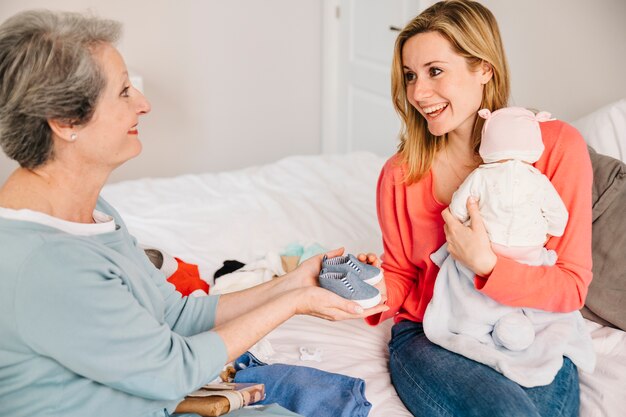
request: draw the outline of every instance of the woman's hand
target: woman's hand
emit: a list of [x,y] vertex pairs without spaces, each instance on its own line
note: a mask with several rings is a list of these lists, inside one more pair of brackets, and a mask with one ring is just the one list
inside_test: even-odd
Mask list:
[[442,216],[445,222],[444,229],[449,252],[454,259],[460,261],[478,275],[485,277],[491,273],[497,262],[497,257],[491,247],[490,241],[479,211],[477,202],[474,198],[470,196],[467,201],[467,207],[470,219],[470,227],[464,226],[447,208],[442,212]]
[[296,314],[301,314],[313,316],[329,320],[339,320],[363,318],[387,310],[387,306],[380,304],[365,311],[358,303],[343,298],[323,288],[316,286],[303,287],[283,292],[272,291],[271,294],[264,290],[265,283],[246,291],[221,295],[218,304],[218,318],[213,330],[219,334],[227,348],[228,361],[234,360],[271,331]]
[[[280,287],[283,291],[287,291],[299,288],[318,286],[318,277],[321,270],[321,265],[323,254],[319,254],[308,259],[303,262],[293,271],[279,278],[282,282]],[[344,248],[339,248],[326,252],[325,255],[330,258],[343,255]]]
[[333,321],[351,319],[362,318],[388,310],[389,307],[381,303],[371,308],[365,310],[357,303],[341,297],[332,292],[320,287],[309,287],[297,290],[296,303],[296,314],[302,314],[309,315]]
[[[357,303],[343,298],[317,285],[323,255],[319,255],[303,262],[296,270],[288,274],[245,290],[221,295],[218,304],[214,329],[222,338],[227,347],[229,361],[234,359],[272,330],[295,314],[305,314],[331,320],[339,320],[361,318],[387,310],[388,306],[381,304],[365,310]],[[343,247],[326,253],[330,257],[340,256],[343,252]],[[264,318],[259,323],[259,316]]]
[[[296,314],[305,314],[329,320],[340,320],[360,318],[379,313],[388,309],[383,303],[386,299],[384,279],[375,286],[381,293],[381,304],[365,310],[358,303],[343,298],[329,291],[318,286],[318,277],[320,272],[323,255],[321,254],[304,261],[296,270],[289,274],[294,276],[287,277],[285,282],[291,283],[291,288],[295,289],[294,296],[296,296]],[[361,254],[357,257],[363,262],[369,263],[380,268],[381,261],[373,254]],[[343,247],[327,252],[326,256],[330,258],[342,255],[344,251]]]
[[377,255],[373,253],[369,253],[365,254],[364,253],[360,253],[357,255],[357,259],[361,262],[369,264],[374,266],[378,268],[381,268],[381,261],[377,256]]
[[[317,278],[321,270],[321,265],[324,254],[319,254],[308,259],[301,263],[295,271],[305,275],[314,277],[314,285],[317,285]],[[344,248],[336,248],[338,249],[331,250],[325,253],[328,258],[332,258],[337,256],[341,256],[344,252]]]

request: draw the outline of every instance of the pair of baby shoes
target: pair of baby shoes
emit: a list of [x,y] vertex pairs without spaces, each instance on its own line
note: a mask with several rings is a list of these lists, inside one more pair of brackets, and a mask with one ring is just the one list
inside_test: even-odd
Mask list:
[[352,254],[330,258],[325,255],[322,260],[322,269],[318,278],[321,287],[325,288],[339,295],[344,298],[357,302],[365,309],[373,307],[380,303],[381,297],[379,290],[372,286],[381,281],[383,274],[379,268],[361,262]]

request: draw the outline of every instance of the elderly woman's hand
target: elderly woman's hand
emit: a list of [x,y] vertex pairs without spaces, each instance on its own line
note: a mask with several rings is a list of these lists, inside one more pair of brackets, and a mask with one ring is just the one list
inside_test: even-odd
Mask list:
[[[386,300],[386,289],[384,279],[374,286],[381,292],[381,304],[366,310],[362,309],[358,303],[345,299],[325,289],[319,287],[318,278],[320,272],[323,253],[305,261],[295,270],[283,277],[282,291],[303,290],[297,293],[303,296],[296,308],[296,314],[307,314],[330,320],[339,320],[364,317],[389,309],[383,304]],[[358,257],[361,262],[366,262],[380,268],[381,263],[377,256],[371,253],[366,255],[360,253]],[[324,254],[330,258],[343,255],[344,248],[338,248]]]
[[[318,286],[318,277],[321,270],[321,265],[324,254],[319,254],[308,259],[303,262],[294,270],[279,278],[280,283],[278,286],[278,292],[290,291],[295,289],[316,286]],[[344,248],[338,248],[325,253],[326,256],[331,257],[340,256],[344,253]]]
[[[319,254],[308,259],[302,262],[294,272],[297,272],[305,276],[304,280],[309,282],[312,285],[317,285],[317,278],[321,270],[321,265],[324,254],[323,254]],[[330,258],[343,255],[344,248],[338,248],[329,251],[325,253],[328,258]],[[307,277],[309,278],[307,281]]]
[[492,271],[496,264],[497,258],[491,247],[491,243],[480,214],[477,202],[473,197],[469,197],[467,201],[467,207],[470,218],[470,226],[464,226],[447,208],[442,212],[442,216],[445,222],[444,229],[450,255],[456,260],[460,261],[478,275],[484,277],[489,275]]
[[358,303],[343,298],[321,287],[310,287],[297,290],[298,294],[296,300],[296,314],[305,314],[333,321],[340,320],[362,318],[388,310],[390,308],[381,303],[371,308],[364,310]]

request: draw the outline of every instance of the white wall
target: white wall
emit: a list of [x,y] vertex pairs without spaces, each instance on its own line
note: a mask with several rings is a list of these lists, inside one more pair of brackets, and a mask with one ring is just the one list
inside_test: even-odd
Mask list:
[[[0,0],[0,21],[20,10],[41,7],[79,11],[91,9],[101,16],[118,20],[125,24],[125,34],[120,48],[129,66],[143,75],[144,89],[154,109],[140,125],[140,135],[144,143],[143,155],[116,170],[111,180],[223,170],[270,162],[290,154],[316,154],[321,150],[320,125],[322,6],[321,0],[119,0],[55,0],[52,7],[47,0]],[[571,121],[602,105],[626,96],[626,24],[626,0],[480,0],[493,11],[500,24],[511,67],[513,104],[549,110],[560,118]],[[16,165],[0,155],[0,184]]]
[[549,111],[559,118],[571,122],[601,106],[626,97],[626,0],[479,0],[492,11],[498,21],[511,69],[513,104]]
[[[289,154],[312,154],[320,152],[321,5],[318,0],[110,0],[106,1],[90,0],[0,0],[0,22],[21,10],[41,7],[75,11],[93,10],[98,16],[116,19],[124,24],[125,32],[120,47],[128,66],[142,75],[145,93],[152,105],[152,112],[140,122],[140,137],[144,144],[143,153],[114,172],[111,181],[149,176],[165,176],[231,169],[274,161]],[[2,154],[0,158],[0,184],[16,165]]]
[[[626,0],[602,0],[594,2],[587,0],[479,0],[493,12],[499,23],[511,69],[511,105],[515,105],[549,111],[560,119],[571,122],[605,105],[626,97],[626,23]],[[412,18],[437,0],[323,0],[326,7],[323,16],[325,27],[324,58],[339,63],[334,71],[324,68],[323,79],[337,82],[334,91],[324,85],[322,116],[323,124],[323,150],[329,152],[339,150],[368,150],[387,156],[394,152],[397,140],[399,121],[391,102],[389,90],[390,71],[378,63],[391,62],[390,56],[395,35],[388,30],[390,25],[399,26],[399,16]],[[326,10],[341,7],[341,20]],[[370,39],[374,32],[378,41],[375,46]]]

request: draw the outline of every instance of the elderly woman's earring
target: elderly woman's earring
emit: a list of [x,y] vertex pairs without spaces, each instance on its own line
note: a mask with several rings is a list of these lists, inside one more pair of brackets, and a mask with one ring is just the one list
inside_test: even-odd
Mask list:
[[79,136],[75,133],[72,133],[70,136],[70,141],[72,142],[76,141],[76,140],[78,137]]

